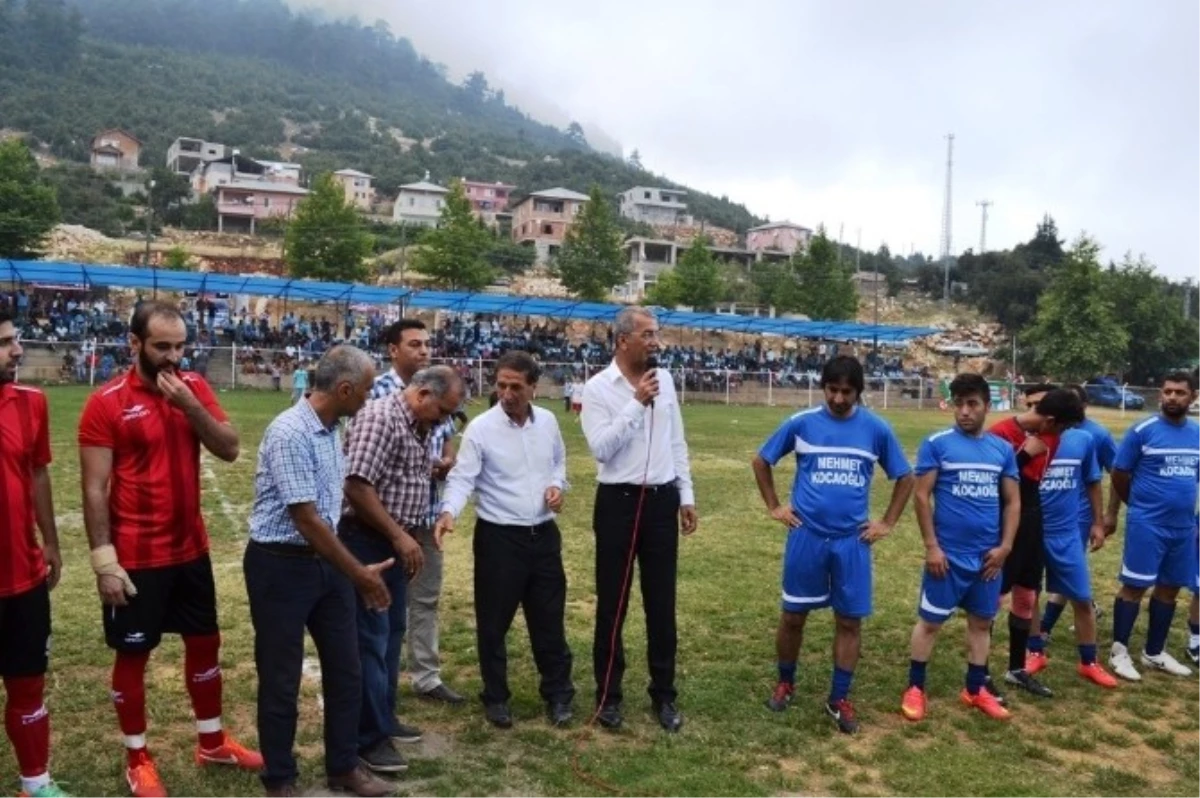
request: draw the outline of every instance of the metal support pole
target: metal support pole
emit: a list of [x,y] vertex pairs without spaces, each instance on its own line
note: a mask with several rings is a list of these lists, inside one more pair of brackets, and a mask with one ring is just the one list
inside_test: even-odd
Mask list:
[[768,371],[766,372],[768,389],[767,401],[768,407],[774,407],[773,394],[773,381],[772,372]]
[[94,386],[95,384],[95,376],[96,364],[98,356],[97,339],[93,337],[91,344],[91,349],[89,357],[89,385]]
[[730,371],[726,368],[725,375],[725,402],[727,405],[730,404]]
[[231,387],[236,389],[237,383],[237,360],[236,358],[237,344],[235,340],[231,346]]
[[886,410],[888,409],[888,395],[889,381],[885,376],[884,380],[883,399],[883,409]]

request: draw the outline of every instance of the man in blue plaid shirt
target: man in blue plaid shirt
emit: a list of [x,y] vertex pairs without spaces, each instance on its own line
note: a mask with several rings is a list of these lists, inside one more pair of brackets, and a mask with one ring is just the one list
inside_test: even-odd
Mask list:
[[361,672],[356,629],[356,590],[367,606],[384,611],[392,600],[382,574],[395,565],[392,560],[364,566],[339,540],[334,529],[341,509],[345,464],[337,426],[341,418],[352,416],[363,406],[375,373],[369,355],[349,345],[330,348],[316,366],[312,394],[281,413],[267,428],[259,448],[253,508],[249,519],[250,541],[244,554],[244,574],[255,638],[255,661],[258,679],[257,724],[264,765],[261,777],[268,795],[293,795],[298,774],[294,745],[306,627],[317,646],[323,671],[325,767],[328,787],[364,796],[382,796],[394,793],[394,785],[377,777],[359,763],[357,743],[361,700]]
[[[422,530],[418,536],[424,559],[423,567],[408,583],[407,596],[408,667],[414,690],[420,696],[454,705],[462,704],[465,700],[462,695],[443,683],[440,674],[438,608],[443,578],[443,554],[435,546],[431,530]],[[417,372],[430,364],[429,334],[424,323],[416,319],[401,319],[389,327],[384,336],[392,369],[377,378],[371,391],[371,399],[378,399],[402,390]],[[428,526],[432,528],[445,479],[455,461],[454,421],[450,419],[430,431],[429,448],[432,477]],[[400,650],[388,650],[388,662],[399,660]]]

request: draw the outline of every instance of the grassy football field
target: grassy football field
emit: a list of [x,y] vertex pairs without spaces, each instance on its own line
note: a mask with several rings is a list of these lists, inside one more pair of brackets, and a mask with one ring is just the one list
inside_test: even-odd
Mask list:
[[[702,525],[680,548],[678,688],[687,726],[677,737],[662,733],[648,711],[641,602],[635,589],[627,628],[626,725],[619,734],[580,731],[592,700],[593,539],[590,527],[595,469],[575,420],[562,418],[572,485],[561,521],[569,585],[566,627],[575,658],[578,721],[572,730],[551,730],[544,719],[523,620],[518,616],[508,642],[515,728],[502,732],[486,724],[479,704],[471,584],[470,518],[448,542],[442,612],[443,678],[473,700],[459,708],[431,705],[402,690],[402,718],[426,730],[424,743],[401,747],[411,766],[398,782],[400,794],[513,795],[605,794],[598,784],[580,779],[579,770],[631,794],[1196,795],[1200,779],[1197,681],[1145,672],[1143,681],[1106,692],[1077,678],[1070,617],[1059,624],[1044,679],[1057,693],[1048,701],[1008,692],[1014,716],[1010,723],[994,722],[957,703],[965,668],[962,618],[949,621],[929,667],[929,718],[916,725],[902,720],[897,707],[907,679],[909,636],[914,619],[924,553],[910,504],[896,533],[875,546],[875,615],[864,624],[863,652],[852,693],[863,728],[855,738],[838,735],[822,709],[831,667],[831,616],[821,612],[810,619],[792,709],[776,716],[763,707],[775,680],[773,635],[778,612],[780,563],[785,531],[766,516],[748,464],[756,449],[788,412],[786,408],[690,406],[684,409]],[[112,654],[104,645],[83,525],[75,432],[86,388],[48,388],[53,432],[55,497],[65,564],[64,579],[52,596],[54,632],[47,700],[53,725],[52,774],[76,795],[126,795],[120,737],[108,694]],[[287,393],[226,392],[220,397],[242,437],[242,456],[231,466],[206,457],[203,466],[204,503],[216,572],[222,630],[226,726],[245,743],[255,744],[253,640],[241,567],[258,445],[267,422],[287,405]],[[194,729],[182,677],[182,648],[169,637],[151,659],[148,680],[149,744],[172,795],[254,795],[262,790],[254,775],[223,770],[199,771],[193,764]],[[298,740],[305,788],[322,785],[319,691],[315,672],[304,684]],[[1111,640],[1110,611],[1122,539],[1117,537],[1093,559],[1095,593],[1106,613],[1099,626],[1102,661]],[[923,436],[953,422],[948,412],[887,412],[911,461]],[[1184,661],[1187,593],[1180,604],[1168,649]],[[11,749],[1,745],[0,792],[17,787]],[[1006,624],[998,623],[992,671],[1004,671]],[[877,475],[872,505],[881,514],[891,486]],[[776,470],[781,496],[789,487],[794,467],[787,461]],[[1144,641],[1146,614],[1143,610],[1130,648]],[[1119,434],[1128,420],[1105,418]]]

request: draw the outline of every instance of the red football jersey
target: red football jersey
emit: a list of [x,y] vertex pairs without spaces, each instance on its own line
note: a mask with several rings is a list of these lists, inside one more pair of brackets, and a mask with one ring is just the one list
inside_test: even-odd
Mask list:
[[13,383],[0,384],[0,597],[16,595],[37,587],[46,577],[46,568],[41,547],[36,533],[33,477],[34,471],[51,463],[47,401],[44,394],[38,389]]
[[[119,560],[125,569],[162,567],[192,561],[208,552],[209,542],[201,511],[200,490],[200,442],[183,411],[171,404],[163,394],[146,386],[134,368],[104,386],[89,398],[80,420],[78,442],[81,447],[111,448],[113,457],[109,499],[111,537]],[[183,371],[179,376],[213,417],[222,423],[228,419],[207,382],[198,374]]]
[[[1047,452],[1031,459],[1020,469],[1023,478],[1039,483],[1059,444],[1060,435],[1040,434],[1038,436],[1047,446]],[[1014,416],[995,423],[989,431],[1011,444],[1015,452],[1019,451],[1026,439],[1032,433],[1027,433],[1017,422]]]

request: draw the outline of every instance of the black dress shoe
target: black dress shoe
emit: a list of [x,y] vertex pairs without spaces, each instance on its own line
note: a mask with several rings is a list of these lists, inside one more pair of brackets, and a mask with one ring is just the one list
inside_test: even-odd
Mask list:
[[438,701],[453,705],[461,705],[467,700],[462,696],[444,684],[440,684],[430,690],[419,693],[422,698],[429,700]]
[[513,723],[510,709],[506,703],[498,703],[485,705],[485,715],[488,721],[493,725],[499,728],[506,729],[511,728]]
[[668,732],[673,733],[677,732],[682,728],[684,720],[682,714],[675,705],[674,702],[668,701],[663,702],[655,702],[654,711],[662,728]]
[[563,727],[569,724],[573,718],[573,710],[570,704],[565,702],[552,702],[547,704],[547,716],[552,726],[559,727]]
[[615,730],[620,728],[623,721],[619,705],[613,704],[603,705],[595,718],[604,729]]

